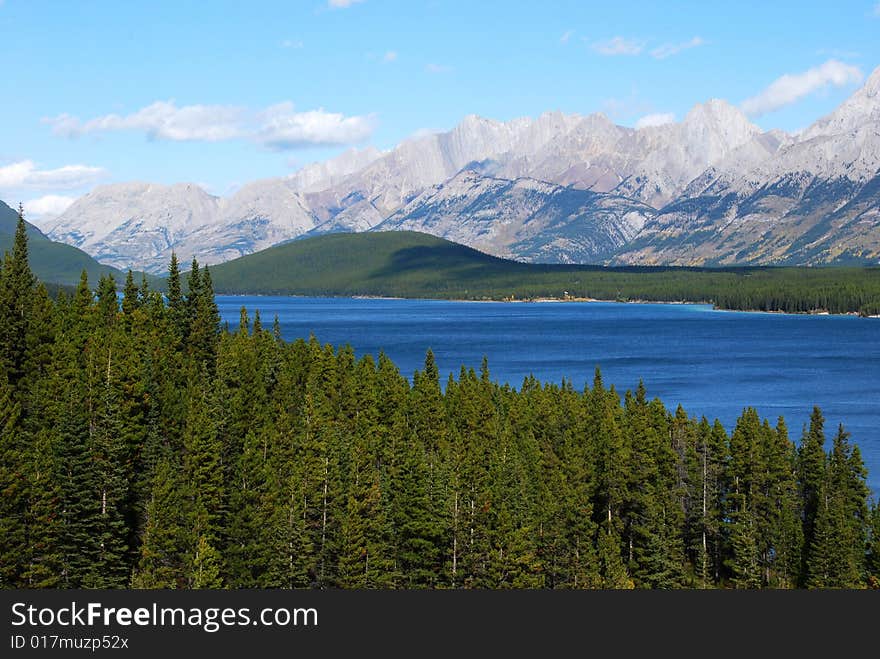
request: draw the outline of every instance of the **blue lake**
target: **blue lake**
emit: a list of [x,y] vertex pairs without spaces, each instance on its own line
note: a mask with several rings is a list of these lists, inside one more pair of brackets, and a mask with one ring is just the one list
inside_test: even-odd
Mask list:
[[384,350],[406,376],[422,366],[426,349],[432,348],[444,379],[451,372],[457,375],[461,364],[478,368],[484,355],[488,357],[492,378],[518,387],[529,373],[544,381],[571,380],[577,389],[592,381],[595,368],[600,366],[606,385],[612,383],[622,392],[643,380],[650,397],[660,397],[672,410],[680,402],[691,416],[717,418],[730,430],[745,406],[753,406],[772,422],[784,415],[792,437],[799,438],[814,404],[823,408],[829,445],[838,424],[843,423],[863,452],[873,492],[880,493],[880,320],[849,317],[722,312],[705,305],[586,303],[500,303],[421,300],[231,296],[217,296],[222,317],[234,328],[238,324],[240,308],[259,309],[266,327],[277,314],[285,340],[314,335],[323,343],[350,344],[359,355]]

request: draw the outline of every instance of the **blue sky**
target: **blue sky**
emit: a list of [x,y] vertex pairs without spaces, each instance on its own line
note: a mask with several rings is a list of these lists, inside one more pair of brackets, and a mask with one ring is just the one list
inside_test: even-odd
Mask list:
[[876,0],[844,2],[603,2],[467,0],[305,0],[281,2],[162,2],[0,0],[0,26],[5,40],[0,66],[6,98],[0,110],[0,198],[11,204],[25,201],[32,217],[60,208],[99,183],[133,180],[167,183],[193,181],[222,196],[249,180],[288,174],[303,164],[330,157],[352,146],[372,145],[385,150],[416,131],[450,129],[468,113],[503,120],[555,110],[585,114],[601,111],[625,126],[644,121],[680,120],[695,103],[721,97],[748,110],[753,121],[763,128],[800,129],[835,108],[880,64],[880,6]]

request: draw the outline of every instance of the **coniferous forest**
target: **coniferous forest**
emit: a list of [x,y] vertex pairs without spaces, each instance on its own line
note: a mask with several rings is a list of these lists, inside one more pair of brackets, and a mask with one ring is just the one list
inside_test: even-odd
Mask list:
[[431,353],[410,381],[385,355],[356,357],[351,348],[323,346],[314,338],[285,343],[278,329],[243,311],[239,330],[222,329],[208,269],[194,264],[185,276],[171,260],[167,297],[128,276],[121,301],[110,277],[52,299],[29,271],[25,227],[22,223],[0,273],[0,584],[6,588],[705,588],[880,587],[880,509],[870,502],[861,455],[844,429],[826,429],[818,408],[797,444],[781,419],[770,424],[747,407],[729,435],[722,426],[648,399],[642,385],[624,395],[603,384],[600,373],[586,390],[528,379],[517,389],[493,382],[487,363],[442,382]]

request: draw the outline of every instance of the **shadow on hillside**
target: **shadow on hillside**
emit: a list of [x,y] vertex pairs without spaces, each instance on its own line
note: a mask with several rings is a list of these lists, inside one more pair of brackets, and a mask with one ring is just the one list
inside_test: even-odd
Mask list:
[[492,272],[504,272],[514,270],[528,270],[527,265],[501,259],[461,245],[450,244],[433,246],[416,246],[399,249],[392,254],[387,265],[371,273],[371,277],[380,277],[397,276],[419,272],[434,272],[438,274],[463,276],[485,274]]

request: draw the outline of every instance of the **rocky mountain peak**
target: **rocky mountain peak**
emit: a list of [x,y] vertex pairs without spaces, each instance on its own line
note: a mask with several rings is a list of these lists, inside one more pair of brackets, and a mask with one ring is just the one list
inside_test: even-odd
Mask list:
[[759,128],[750,122],[744,113],[738,108],[723,99],[712,99],[707,102],[695,105],[687,114],[682,123],[687,131],[698,133],[711,133],[724,139],[733,146],[743,143],[761,132]]
[[863,93],[874,98],[880,96],[880,67],[876,67],[867,80],[862,90]]
[[[289,176],[252,182],[227,199],[217,199],[192,183],[168,186],[138,182],[99,187],[73,204],[63,215],[41,226],[52,238],[76,245],[114,265],[164,270],[169,249],[213,263],[298,237],[333,231],[366,231],[394,217],[393,225],[438,233],[491,252],[538,260],[596,258],[632,239],[636,232],[650,233],[647,220],[660,210],[685,201],[688,208],[704,208],[726,221],[749,212],[756,222],[772,223],[784,207],[810,209],[817,217],[838,208],[867,208],[854,227],[868,227],[877,210],[871,187],[861,188],[877,176],[880,160],[880,68],[835,111],[795,137],[778,131],[761,132],[738,108],[718,98],[694,106],[681,121],[642,131],[616,125],[605,114],[568,114],[558,111],[501,121],[470,114],[449,131],[415,135],[385,153],[372,148],[349,150],[330,160],[307,166]],[[658,222],[671,222],[675,232],[693,220],[690,213],[680,216],[660,213]],[[730,207],[712,208],[712,198],[726,199]],[[873,242],[860,244],[873,254]],[[749,206],[751,195],[765,195]]]
[[871,73],[864,85],[854,93],[835,110],[830,114],[817,121],[801,133],[798,137],[802,141],[842,134],[851,133],[868,124],[880,122],[880,66]]

